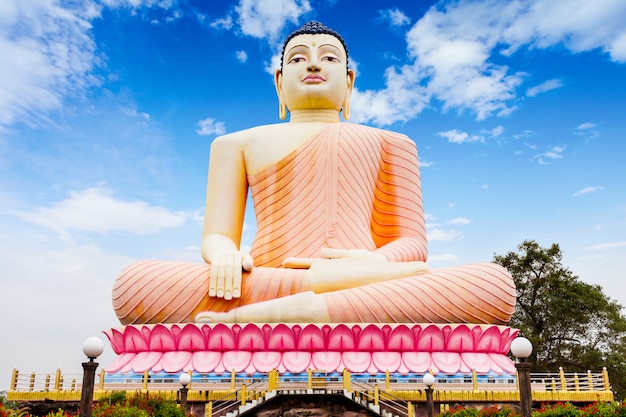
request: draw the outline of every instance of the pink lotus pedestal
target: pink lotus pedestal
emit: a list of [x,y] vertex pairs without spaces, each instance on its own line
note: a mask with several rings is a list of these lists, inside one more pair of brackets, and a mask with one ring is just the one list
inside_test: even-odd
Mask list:
[[178,324],[130,325],[105,331],[117,358],[105,369],[109,373],[142,373],[148,370],[151,374],[191,371],[201,374],[234,372],[247,374],[266,373],[276,368],[279,372],[304,373],[308,368],[330,372],[342,372],[378,374],[387,372],[404,374],[432,372],[436,374],[469,374],[474,370],[479,374],[516,374],[515,366],[507,356],[511,342],[519,331],[505,326],[470,324],[279,324],[206,324],[182,323]]

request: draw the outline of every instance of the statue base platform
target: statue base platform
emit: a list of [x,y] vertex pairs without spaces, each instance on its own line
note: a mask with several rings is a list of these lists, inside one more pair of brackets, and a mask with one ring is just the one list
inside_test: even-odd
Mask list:
[[477,324],[373,324],[364,323],[344,324],[288,324],[284,323],[210,324],[181,323],[175,324],[129,325],[104,331],[118,357],[105,369],[108,374],[142,373],[147,371],[151,374],[172,374],[189,371],[200,374],[241,373],[252,374],[267,373],[275,369],[281,373],[304,374],[308,369],[323,370],[328,373],[348,371],[352,373],[382,374],[386,372],[404,374],[422,374],[428,372],[451,375],[460,374],[515,374],[516,369],[508,354],[511,342],[519,331],[505,326]]

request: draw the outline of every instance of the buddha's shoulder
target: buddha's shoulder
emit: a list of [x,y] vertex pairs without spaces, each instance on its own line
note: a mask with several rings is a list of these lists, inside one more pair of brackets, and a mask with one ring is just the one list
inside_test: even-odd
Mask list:
[[387,130],[360,124],[346,123],[341,124],[346,128],[354,131],[361,132],[365,135],[388,141],[396,142],[404,142],[414,144],[414,141],[406,135],[398,132]]
[[285,123],[277,123],[275,124],[261,125],[238,131],[225,134],[216,138],[213,142],[232,143],[245,143],[251,140],[270,136],[280,131],[285,129]]

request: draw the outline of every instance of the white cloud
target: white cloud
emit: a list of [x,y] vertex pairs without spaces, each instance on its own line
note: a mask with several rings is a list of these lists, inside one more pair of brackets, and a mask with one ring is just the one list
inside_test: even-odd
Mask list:
[[447,224],[459,224],[463,225],[470,224],[471,222],[471,220],[463,217],[458,217],[451,220],[444,222]]
[[577,127],[578,130],[586,130],[591,129],[596,127],[596,124],[590,122],[587,122],[583,123],[578,126]]
[[542,93],[555,89],[559,88],[563,86],[561,80],[557,79],[551,79],[540,84],[532,87],[527,90],[526,95],[529,97],[534,97]]
[[[607,53],[615,62],[626,62],[626,3],[619,0],[602,0],[598,2],[579,0],[560,2],[549,0],[535,0],[526,2],[501,0],[481,1],[462,0],[433,6],[407,33],[408,50],[413,62],[399,72],[394,68],[386,70],[397,75],[396,85],[403,86],[402,94],[421,97],[416,108],[394,106],[399,92],[387,83],[382,90],[364,92],[365,98],[358,104],[369,104],[373,98],[382,98],[377,106],[359,111],[359,121],[371,121],[379,125],[412,119],[433,99],[440,101],[444,110],[471,111],[479,121],[492,116],[505,116],[516,110],[515,100],[518,96],[517,90],[528,74],[512,71],[507,65],[494,63],[493,57],[500,55],[497,60],[503,63],[502,56],[510,56],[523,45],[533,48],[547,48],[557,45],[563,45],[574,53],[599,49]],[[562,86],[560,79],[552,79],[527,90],[526,95],[530,97]]]
[[76,3],[73,9],[61,7],[58,2],[46,2],[30,0],[8,0],[3,2],[2,17],[0,21],[0,105],[0,126],[13,124],[15,120],[21,120],[31,123],[41,123],[45,118],[45,113],[60,107],[65,96],[71,94],[79,94],[88,87],[97,83],[97,79],[90,74],[97,61],[95,54],[95,45],[89,32],[91,28],[89,21],[100,12],[91,2]]
[[393,8],[379,11],[379,15],[385,20],[389,22],[393,26],[404,26],[410,24],[411,22],[410,18],[397,8]]
[[573,196],[576,197],[584,195],[593,192],[600,191],[604,190],[604,187],[600,186],[590,186],[592,187],[587,187],[573,193]]
[[607,242],[594,245],[585,248],[585,250],[600,251],[604,251],[616,248],[619,248],[626,247],[626,241],[622,241],[620,242]]
[[554,160],[563,158],[563,153],[566,147],[564,146],[553,146],[547,151],[543,153],[535,155],[535,159],[537,160],[539,164],[544,165],[549,164],[551,160]]
[[238,17],[238,23],[243,34],[258,38],[267,38],[272,45],[276,42],[284,26],[288,21],[296,25],[300,16],[312,10],[308,0],[240,0],[239,5],[235,7]]
[[219,122],[214,119],[209,117],[203,120],[200,120],[197,124],[199,128],[197,131],[198,134],[203,135],[223,135],[226,131],[225,126],[223,122]]
[[408,121],[422,111],[428,104],[429,98],[425,90],[417,85],[419,77],[412,67],[406,66],[401,68],[399,72],[393,67],[387,68],[385,75],[385,89],[377,91],[371,90],[361,91],[355,88],[352,94],[351,105],[352,121],[359,123],[371,122],[379,126],[388,125],[400,121]]
[[436,135],[448,139],[448,143],[456,143],[458,144],[470,142],[484,142],[484,137],[477,135],[470,135],[466,132],[461,132],[455,129],[451,130],[442,132],[438,132]]
[[427,232],[427,238],[429,242],[438,241],[451,241],[459,239],[461,235],[460,233],[454,230],[446,231],[439,229],[434,229]]
[[126,202],[113,198],[110,190],[103,188],[90,188],[79,192],[72,192],[68,198],[44,208],[38,208],[28,212],[13,212],[14,215],[29,223],[36,224],[55,231],[63,241],[70,242],[74,240],[73,231],[100,233],[120,232],[138,234],[149,234],[158,232],[165,228],[174,228],[183,225],[190,215],[182,212],[173,212],[163,207],[153,206],[143,201]]
[[235,55],[237,60],[242,63],[243,63],[247,62],[248,58],[246,51],[242,50],[238,50],[240,51],[236,51]]

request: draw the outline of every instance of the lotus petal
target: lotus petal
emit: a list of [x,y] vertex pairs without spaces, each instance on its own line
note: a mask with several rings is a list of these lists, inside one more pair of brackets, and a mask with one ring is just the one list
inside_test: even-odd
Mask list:
[[391,372],[395,372],[401,367],[402,363],[402,357],[400,352],[372,352],[372,362],[381,373],[387,371]]
[[201,351],[197,352],[194,352],[192,356],[192,364],[193,368],[196,372],[203,373],[208,373],[214,371],[216,367],[220,364],[222,357],[222,352],[210,351]]
[[233,371],[238,372],[242,372],[250,365],[252,356],[252,352],[246,351],[238,351],[228,351],[223,353],[222,358],[222,363],[225,370],[229,372]]
[[286,370],[293,373],[298,373],[303,372],[309,368],[311,364],[312,356],[311,352],[293,351],[288,352],[284,352],[282,355],[282,362]]

